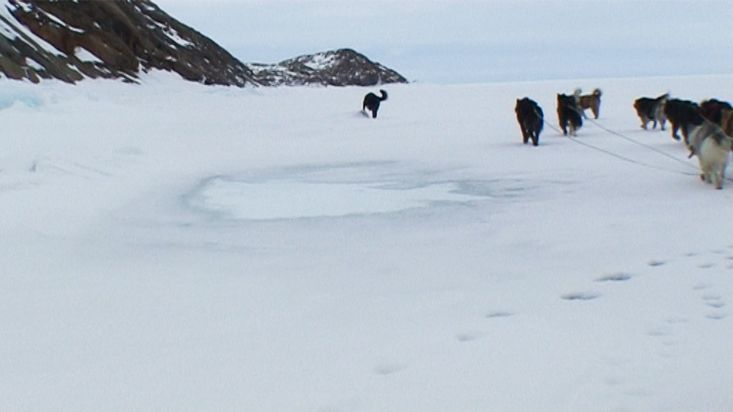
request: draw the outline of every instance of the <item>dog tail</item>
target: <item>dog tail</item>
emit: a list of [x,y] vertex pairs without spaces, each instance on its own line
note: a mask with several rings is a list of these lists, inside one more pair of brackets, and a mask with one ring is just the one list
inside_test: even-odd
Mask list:
[[388,95],[386,91],[382,89],[380,89],[380,93],[381,95],[380,100],[383,101],[387,100],[388,99]]

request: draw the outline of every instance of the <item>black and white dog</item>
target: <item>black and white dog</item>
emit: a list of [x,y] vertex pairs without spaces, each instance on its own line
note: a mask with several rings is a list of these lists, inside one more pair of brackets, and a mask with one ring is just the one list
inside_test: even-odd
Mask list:
[[576,99],[574,95],[557,94],[557,111],[559,123],[564,135],[576,136],[576,132],[583,125],[581,112],[577,105]]
[[539,105],[533,100],[527,97],[520,99],[516,99],[515,111],[523,138],[523,143],[527,144],[530,138],[534,146],[538,146],[539,136],[543,128],[543,112]]
[[372,118],[377,118],[377,115],[381,102],[387,100],[388,96],[386,91],[380,89],[381,96],[377,96],[376,94],[369,92],[371,93],[366,94],[363,100],[363,104],[362,111],[366,112],[367,108],[372,114]]

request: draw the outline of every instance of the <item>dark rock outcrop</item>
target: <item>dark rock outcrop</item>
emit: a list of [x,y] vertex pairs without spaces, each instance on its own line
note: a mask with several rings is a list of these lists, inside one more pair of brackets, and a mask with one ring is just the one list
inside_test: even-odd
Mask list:
[[57,1],[41,0],[0,0],[0,15],[0,70],[8,77],[15,79],[28,79],[35,82],[40,78],[54,78],[73,83],[84,78],[121,78],[127,81],[135,81],[140,73],[155,69],[178,72],[184,79],[203,83],[243,86],[255,83],[249,68],[211,40],[166,14],[149,0],[118,0],[114,1],[96,0]]
[[71,83],[87,78],[114,78],[129,82],[137,82],[141,74],[155,69],[175,72],[185,79],[206,84],[243,86],[252,85],[272,86],[287,85],[371,85],[406,81],[402,76],[350,49],[344,49],[298,57],[274,65],[244,64],[210,39],[165,13],[150,0],[0,0],[0,74],[12,79],[38,81],[42,79],[58,79]]

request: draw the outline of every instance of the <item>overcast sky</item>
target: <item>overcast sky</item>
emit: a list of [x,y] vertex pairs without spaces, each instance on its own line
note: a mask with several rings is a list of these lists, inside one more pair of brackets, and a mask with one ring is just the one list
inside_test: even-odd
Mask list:
[[211,38],[244,62],[273,63],[299,55],[339,48],[350,47],[399,72],[412,81],[443,83],[570,78],[614,77],[722,73],[733,72],[733,0],[693,0],[683,1],[629,0],[394,0],[153,0],[167,13]]

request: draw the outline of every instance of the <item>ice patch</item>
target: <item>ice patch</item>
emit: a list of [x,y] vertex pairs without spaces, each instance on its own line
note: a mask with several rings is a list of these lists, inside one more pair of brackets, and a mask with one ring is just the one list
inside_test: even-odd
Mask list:
[[27,93],[10,91],[8,92],[0,93],[0,109],[5,109],[10,107],[17,103],[21,103],[30,108],[36,108],[42,105],[42,99],[32,94]]
[[209,180],[199,192],[198,200],[203,209],[228,215],[235,219],[248,220],[264,220],[317,217],[333,217],[370,214],[391,213],[409,209],[428,207],[438,202],[463,203],[478,199],[478,196],[458,193],[458,183],[436,183],[410,188],[401,187],[390,182],[317,182],[288,179],[258,182],[244,181],[226,177],[217,177]]

